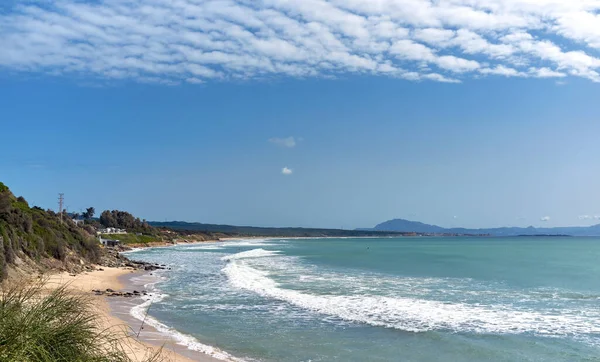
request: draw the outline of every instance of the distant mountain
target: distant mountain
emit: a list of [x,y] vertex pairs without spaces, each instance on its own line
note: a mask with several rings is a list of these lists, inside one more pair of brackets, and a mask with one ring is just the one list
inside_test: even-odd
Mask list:
[[390,220],[377,225],[373,230],[382,231],[386,231],[390,232],[392,231],[426,233],[443,233],[447,231],[444,228],[434,225],[425,224],[420,222],[412,221],[401,219],[393,219],[395,220]]
[[508,236],[531,235],[559,235],[582,236],[600,236],[600,224],[587,227],[567,227],[545,228],[537,228],[530,226],[526,228],[516,227],[507,227],[479,229],[455,228],[444,228],[439,226],[401,219],[395,219],[381,223],[370,229],[360,229],[364,230],[395,232],[440,233],[453,234],[488,234],[494,236]]

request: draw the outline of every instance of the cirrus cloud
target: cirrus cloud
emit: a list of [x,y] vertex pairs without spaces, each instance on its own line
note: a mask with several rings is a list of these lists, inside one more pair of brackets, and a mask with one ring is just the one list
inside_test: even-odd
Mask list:
[[406,79],[413,81],[426,80],[454,83],[481,76],[548,78],[581,77],[600,83],[600,14],[600,0],[571,1],[557,0],[459,0],[443,1],[421,0],[163,0],[118,0],[31,2],[18,0],[0,12],[0,69],[13,72],[42,73],[63,76],[74,75],[109,80],[126,80],[172,84],[289,77],[334,77],[349,74],[366,74]]

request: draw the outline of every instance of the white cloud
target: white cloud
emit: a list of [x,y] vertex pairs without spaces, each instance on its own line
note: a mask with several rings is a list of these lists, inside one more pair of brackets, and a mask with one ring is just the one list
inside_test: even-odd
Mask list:
[[277,77],[330,77],[342,74],[366,74],[394,77],[414,81],[460,82],[470,78],[492,75],[528,78],[555,78],[578,77],[600,82],[600,0],[454,0],[442,1],[420,0],[201,0],[98,0],[86,3],[76,0],[57,0],[38,2],[13,2],[0,12],[0,69],[11,72],[40,73],[63,77],[74,76],[107,81],[131,80],[165,84],[219,82]]
[[507,77],[516,77],[518,76],[523,77],[528,76],[524,73],[516,70],[516,69],[504,66],[505,65],[499,65],[493,68],[484,68],[479,70],[480,73],[490,75],[499,75]]
[[594,48],[600,48],[600,14],[584,11],[563,12],[556,18],[556,24],[553,28],[559,34],[571,39],[585,43]]
[[413,34],[413,37],[418,40],[435,46],[441,47],[445,47],[449,45],[451,40],[455,37],[455,31],[451,30],[444,29],[438,28],[427,28],[425,29],[416,29]]
[[292,137],[282,138],[273,138],[269,139],[269,142],[282,147],[292,148],[296,146],[298,141],[302,140],[300,139],[296,139],[295,137],[291,136]]
[[540,221],[545,222],[551,221],[549,220],[552,219],[548,216],[543,216],[545,217],[541,217],[540,220]]
[[593,218],[592,216],[588,215],[582,215],[578,216],[578,219],[581,220],[589,220]]
[[186,82],[194,84],[201,84],[206,82],[202,80],[197,78],[191,77],[186,79]]
[[439,67],[455,72],[459,73],[471,71],[478,69],[480,66],[478,62],[461,58],[456,57],[451,55],[447,55],[438,57],[435,62]]
[[555,71],[549,68],[545,67],[542,68],[536,69],[537,68],[532,68],[531,67],[530,72],[533,76],[543,78],[562,78],[568,76],[564,73]]
[[433,50],[422,44],[406,39],[396,41],[389,50],[389,52],[397,57],[397,58],[405,60],[422,61],[428,62],[436,60],[436,56]]
[[[447,44],[460,47],[465,54],[482,54],[489,57],[492,59],[502,59],[512,55],[517,51],[511,44],[493,43],[488,40],[485,35],[481,35],[467,29],[459,29],[456,34],[456,37]],[[491,40],[499,41],[492,37]]]
[[430,73],[422,76],[423,79],[434,80],[439,82],[450,83],[460,83],[460,81],[456,79],[452,78],[449,78],[439,74],[435,73]]
[[283,175],[292,175],[293,171],[293,170],[287,167],[284,167],[281,172],[282,172]]

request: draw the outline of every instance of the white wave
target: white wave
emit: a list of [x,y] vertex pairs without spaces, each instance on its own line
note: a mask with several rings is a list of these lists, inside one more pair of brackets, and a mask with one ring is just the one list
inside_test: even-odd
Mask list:
[[127,254],[131,254],[143,251],[148,249],[149,248],[141,247],[136,247],[138,248],[133,248],[129,250],[121,252],[120,254],[127,255]]
[[244,247],[267,246],[271,246],[276,245],[273,239],[246,239],[242,240],[228,241],[220,243],[220,245],[227,246]]
[[237,254],[229,255],[222,257],[221,260],[225,261],[229,261],[241,259],[253,258],[268,257],[277,255],[281,252],[277,251],[271,251],[260,248],[261,249],[255,249],[238,253]]
[[224,247],[219,245],[214,245],[210,244],[212,245],[194,246],[188,246],[183,249],[184,250],[220,250],[224,249]]
[[248,247],[271,246],[275,245],[272,239],[249,239],[245,240],[233,240],[221,242],[194,243],[192,244],[178,244],[170,246],[152,247],[144,247],[136,248],[123,252],[124,255],[138,253],[138,252],[147,251],[160,248],[172,248],[178,250],[188,251],[193,250],[222,250],[228,247]]
[[[180,332],[164,324],[147,314],[148,308],[154,303],[159,303],[165,299],[169,295],[153,292],[143,297],[144,302],[131,308],[130,315],[146,324],[151,326],[160,332],[172,338],[176,343],[186,347],[191,350],[203,353],[219,360],[237,362],[244,362],[244,360],[235,357],[224,351],[212,346],[208,345],[202,343],[192,336]],[[153,289],[157,281],[144,285],[148,289]]]
[[256,241],[250,241],[246,242],[242,241],[230,241],[226,242],[222,242],[217,244],[216,243],[212,243],[208,245],[201,245],[185,246],[180,249],[185,251],[192,250],[222,250],[228,247],[248,247],[269,246],[275,245],[275,244],[264,242]]
[[236,243],[229,244],[226,246],[235,247],[257,247],[270,246],[274,246],[278,244],[267,242],[238,242]]
[[[600,334],[600,314],[594,310],[572,310],[564,309],[540,311],[528,309],[518,309],[510,305],[465,303],[461,302],[451,303],[425,299],[382,296],[367,294],[339,295],[317,295],[283,288],[271,278],[269,272],[252,267],[252,260],[241,257],[231,259],[223,270],[234,287],[251,291],[265,297],[277,299],[307,310],[349,321],[413,332],[421,332],[433,330],[449,330],[455,332],[463,332],[493,334],[515,334],[528,333],[547,337],[578,336],[584,339],[586,335]],[[253,254],[269,256],[274,254],[266,254],[258,249]],[[596,335],[593,339],[600,343]]]

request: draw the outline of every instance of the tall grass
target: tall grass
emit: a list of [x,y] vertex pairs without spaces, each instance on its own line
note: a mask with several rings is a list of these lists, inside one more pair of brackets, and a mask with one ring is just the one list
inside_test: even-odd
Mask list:
[[[98,321],[99,317],[92,308],[90,297],[67,290],[67,286],[62,286],[55,289],[47,289],[43,280],[29,284],[20,284],[5,287],[0,295],[0,361],[39,362],[131,362],[125,350],[130,342],[125,332],[119,333],[112,330],[103,330]],[[162,360],[159,352],[145,359],[152,362]]]

